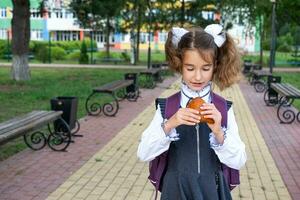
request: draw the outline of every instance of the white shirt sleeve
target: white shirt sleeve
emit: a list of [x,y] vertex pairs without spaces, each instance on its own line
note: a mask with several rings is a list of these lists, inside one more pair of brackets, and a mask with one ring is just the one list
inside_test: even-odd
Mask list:
[[[157,156],[169,149],[170,144],[172,140],[168,137],[166,135],[161,125],[164,121],[164,120],[161,115],[160,107],[158,105],[158,108],[155,113],[154,117],[150,124],[144,131],[141,138],[138,148],[137,155],[140,160],[145,161],[150,161],[154,159]],[[172,133],[177,130],[175,130],[175,129],[173,129],[170,134],[175,134],[177,133]]]
[[245,144],[241,141],[239,134],[238,127],[235,118],[232,106],[228,111],[228,116],[227,129],[224,130],[225,136],[224,143],[221,145],[216,145],[217,141],[214,136],[211,132],[210,139],[210,143],[216,154],[221,162],[222,163],[234,169],[240,170],[239,169],[243,166],[244,166],[247,159],[245,148]]

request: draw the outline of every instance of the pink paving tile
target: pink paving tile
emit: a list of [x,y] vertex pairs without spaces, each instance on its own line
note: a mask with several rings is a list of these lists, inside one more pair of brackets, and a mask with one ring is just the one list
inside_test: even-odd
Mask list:
[[[25,150],[11,157],[4,161],[0,162],[0,186],[1,200],[7,200],[34,199],[43,200],[70,176],[74,172],[78,169],[108,142],[122,129],[150,104],[171,84],[178,78],[172,77],[167,79],[162,83],[158,85],[155,89],[141,89],[141,97],[135,102],[122,101],[120,104],[120,109],[116,117],[107,117],[102,115],[95,117],[89,116],[80,121],[81,125],[80,133],[85,136],[81,138],[75,138],[75,143],[71,144],[66,152],[55,152],[47,148],[37,151]],[[42,181],[35,181],[39,179]]]
[[277,118],[277,107],[270,107],[266,106],[263,100],[263,93],[255,93],[254,88],[244,81],[240,83],[240,87],[245,98],[252,113],[261,132],[274,160],[293,199],[300,199],[300,179],[299,175],[300,169],[300,165],[298,164],[300,159],[300,133],[299,135],[300,123],[295,121],[291,124],[280,124]]

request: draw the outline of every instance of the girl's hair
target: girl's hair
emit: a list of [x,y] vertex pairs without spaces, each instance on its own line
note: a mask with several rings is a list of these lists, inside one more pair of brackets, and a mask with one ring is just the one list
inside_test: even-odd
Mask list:
[[183,57],[186,50],[197,50],[202,58],[206,61],[209,62],[213,61],[214,66],[213,77],[213,82],[215,82],[221,90],[222,90],[230,86],[239,80],[240,76],[241,65],[240,56],[232,38],[226,32],[226,40],[223,45],[219,47],[215,44],[213,36],[204,31],[202,28],[193,28],[183,35],[179,42],[176,48],[172,42],[173,35],[171,30],[168,34],[168,37],[165,46],[166,58],[170,68],[175,71],[181,73],[183,64]]

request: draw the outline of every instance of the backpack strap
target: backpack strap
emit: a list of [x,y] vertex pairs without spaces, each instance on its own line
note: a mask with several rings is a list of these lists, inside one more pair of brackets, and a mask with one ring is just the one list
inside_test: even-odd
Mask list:
[[168,119],[174,115],[176,113],[180,106],[180,102],[181,94],[182,93],[178,92],[167,98],[158,98],[155,100],[156,108],[157,109],[159,104],[161,111],[161,115],[162,115],[164,119]]
[[182,93],[178,92],[174,94],[173,95],[166,99],[166,106],[165,115],[164,115],[166,119],[168,119],[174,115],[176,113],[180,106],[180,102],[181,94]]
[[222,126],[227,128],[227,120],[228,116],[227,115],[228,107],[228,103],[224,98],[213,92],[212,93],[211,98],[212,96],[212,102],[220,112],[222,116],[221,126],[222,124]]

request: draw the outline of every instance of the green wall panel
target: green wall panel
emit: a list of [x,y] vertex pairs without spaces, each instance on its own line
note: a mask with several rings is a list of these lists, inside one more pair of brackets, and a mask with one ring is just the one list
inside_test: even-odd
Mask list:
[[44,25],[43,23],[44,23],[42,19],[34,19],[30,20],[31,29],[41,29],[39,30],[43,29]]
[[[30,21],[31,29],[37,29],[42,30],[44,26],[44,23],[42,19],[35,19],[34,21],[34,19]],[[0,19],[0,29],[7,29],[11,27],[11,19]]]
[[7,29],[11,27],[11,19],[0,19],[0,29]]
[[12,1],[10,0],[0,0],[0,7],[4,8],[5,7],[12,7]]
[[[0,7],[12,7],[13,5],[11,0],[0,0]],[[38,8],[40,4],[41,0],[30,0],[30,4],[31,8]]]

